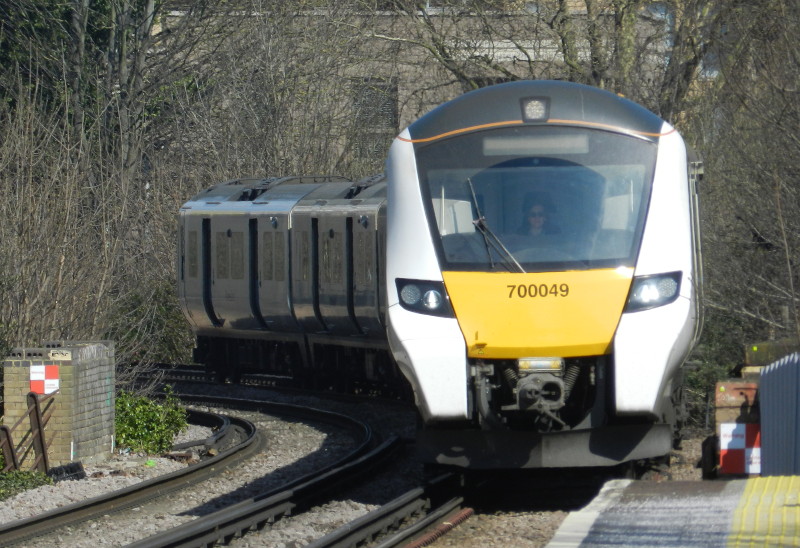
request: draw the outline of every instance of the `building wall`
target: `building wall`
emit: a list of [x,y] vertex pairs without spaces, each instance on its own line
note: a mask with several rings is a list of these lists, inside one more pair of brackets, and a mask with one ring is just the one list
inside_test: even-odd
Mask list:
[[[53,411],[45,430],[46,441],[49,445],[48,456],[50,466],[57,466],[80,460],[103,460],[113,451],[115,362],[113,342],[81,342],[57,341],[34,348],[15,348],[3,362],[5,425],[12,426],[27,412],[27,394],[32,391],[39,393],[52,393],[57,390],[50,406],[45,413]],[[26,418],[14,433],[14,443],[18,444],[30,427]],[[44,368],[48,377],[41,383],[39,373]],[[24,469],[33,465],[31,458],[21,463]]]

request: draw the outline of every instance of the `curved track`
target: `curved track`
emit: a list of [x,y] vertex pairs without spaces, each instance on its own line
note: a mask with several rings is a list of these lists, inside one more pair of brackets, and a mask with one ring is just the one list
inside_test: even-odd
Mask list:
[[285,515],[299,513],[319,502],[334,489],[346,482],[351,482],[391,455],[400,445],[399,439],[393,438],[380,444],[367,424],[338,413],[294,405],[270,403],[252,400],[229,400],[225,398],[204,398],[204,402],[226,400],[226,405],[243,406],[272,414],[287,415],[347,428],[360,433],[360,438],[353,450],[336,462],[311,474],[298,478],[280,487],[186,524],[131,544],[128,548],[183,547],[204,547],[219,542],[225,542],[252,529],[260,529]]
[[[255,525],[260,526],[291,510],[296,512],[336,484],[362,472],[369,464],[385,455],[399,443],[395,439],[374,449],[378,445],[370,426],[345,415],[301,406],[249,400],[176,394],[183,402],[189,404],[215,405],[329,424],[350,431],[356,440],[356,448],[339,461],[311,475],[297,479],[254,500],[245,501],[186,525],[136,544],[143,546],[205,546],[240,533]],[[45,535],[64,527],[75,525],[109,513],[144,504],[149,500],[173,493],[219,474],[264,449],[264,442],[253,424],[245,420],[192,411],[190,418],[192,423],[218,428],[215,434],[207,439],[183,444],[179,447],[196,446],[216,447],[219,452],[215,456],[181,470],[99,497],[0,526],[0,545],[6,546]],[[212,531],[198,531],[211,524]]]
[[204,547],[220,542],[229,542],[232,538],[243,535],[250,530],[258,530],[286,515],[301,513],[322,500],[335,488],[364,474],[371,468],[391,455],[400,442],[394,438],[358,456],[349,455],[330,468],[299,479],[283,487],[209,515],[184,525],[129,545],[128,548],[187,547]]
[[261,440],[253,424],[245,420],[192,410],[189,419],[194,424],[219,426],[216,434],[208,439],[181,445],[190,446],[222,447],[233,434],[241,439],[212,457],[178,471],[145,481],[118,491],[43,513],[36,516],[0,526],[0,545],[5,546],[47,534],[63,527],[89,520],[98,516],[140,504],[149,499],[176,491],[187,485],[202,481],[246,459],[261,448]]

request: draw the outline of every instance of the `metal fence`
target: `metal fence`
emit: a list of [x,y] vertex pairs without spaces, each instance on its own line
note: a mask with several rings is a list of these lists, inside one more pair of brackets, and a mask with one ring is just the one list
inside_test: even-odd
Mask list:
[[793,475],[800,473],[800,353],[793,353],[763,368],[761,374],[759,385],[759,393],[761,420],[761,472],[762,476]]

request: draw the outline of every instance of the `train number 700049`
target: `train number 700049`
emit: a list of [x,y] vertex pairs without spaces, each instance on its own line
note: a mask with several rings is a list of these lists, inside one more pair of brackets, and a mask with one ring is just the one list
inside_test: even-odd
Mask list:
[[569,285],[565,283],[557,284],[558,283],[548,284],[540,283],[542,284],[511,284],[506,286],[509,290],[508,298],[534,298],[557,297],[568,297],[570,290]]

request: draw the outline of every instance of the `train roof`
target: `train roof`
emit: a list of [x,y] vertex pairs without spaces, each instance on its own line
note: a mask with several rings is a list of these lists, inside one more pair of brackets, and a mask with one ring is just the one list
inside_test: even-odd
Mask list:
[[[561,81],[518,81],[486,87],[465,94],[434,109],[409,126],[410,140],[415,143],[422,144],[458,134],[486,128],[519,125],[559,125],[588,127],[639,136],[655,142],[665,131],[665,123],[661,118],[638,104],[607,91],[586,85]],[[533,103],[533,108],[525,112],[525,104]],[[668,125],[665,132],[674,131]]]

